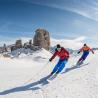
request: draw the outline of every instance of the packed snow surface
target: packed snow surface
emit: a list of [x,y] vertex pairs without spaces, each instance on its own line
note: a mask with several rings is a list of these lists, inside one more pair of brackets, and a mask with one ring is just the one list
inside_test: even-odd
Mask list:
[[53,55],[51,53],[43,49],[41,50],[27,55],[22,53],[18,58],[5,58],[1,56],[0,59],[0,98],[98,98],[98,51],[96,51],[94,55],[90,53],[89,57],[87,59],[84,63],[80,68],[76,68],[74,67],[76,63],[80,56],[74,56],[70,57],[69,61],[66,66],[62,73],[55,78],[55,79],[50,82],[49,82],[46,80],[45,80],[50,73],[57,62],[58,58],[54,59],[53,61],[48,63],[48,59]]

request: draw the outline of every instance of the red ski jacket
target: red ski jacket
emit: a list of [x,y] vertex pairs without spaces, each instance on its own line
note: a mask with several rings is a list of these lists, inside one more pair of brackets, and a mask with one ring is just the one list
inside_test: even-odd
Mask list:
[[86,46],[87,47],[82,47],[80,50],[80,52],[90,51],[94,54],[93,48],[92,50],[90,47]]
[[69,57],[69,53],[66,49],[65,50],[62,46],[60,51],[57,51],[56,49],[56,51],[50,59],[51,60],[53,60],[56,56],[60,57],[61,60],[68,59]]

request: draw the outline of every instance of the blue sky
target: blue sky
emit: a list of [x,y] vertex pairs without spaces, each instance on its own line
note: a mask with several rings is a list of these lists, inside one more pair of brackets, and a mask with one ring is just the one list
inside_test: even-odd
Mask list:
[[34,31],[38,28],[44,28],[50,32],[51,36],[52,37],[58,39],[69,39],[85,36],[86,38],[85,42],[86,42],[95,46],[98,44],[98,38],[97,40],[98,32],[98,0],[0,0],[0,42],[2,42],[5,40],[10,40],[15,38],[26,37],[33,37],[34,33]]

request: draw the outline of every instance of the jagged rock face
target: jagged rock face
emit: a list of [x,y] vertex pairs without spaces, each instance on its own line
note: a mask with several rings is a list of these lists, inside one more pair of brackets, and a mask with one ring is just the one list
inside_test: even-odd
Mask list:
[[39,46],[45,48],[47,50],[49,50],[50,44],[50,39],[49,32],[43,29],[38,29],[35,31],[35,35],[33,39],[33,45],[35,46]]
[[22,41],[20,40],[16,40],[16,42],[15,47],[18,48],[22,48]]

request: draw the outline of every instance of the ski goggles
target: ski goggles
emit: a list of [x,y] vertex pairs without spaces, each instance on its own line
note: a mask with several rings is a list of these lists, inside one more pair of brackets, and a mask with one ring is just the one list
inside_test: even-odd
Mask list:
[[58,51],[62,50],[60,49],[62,48],[57,48]]

